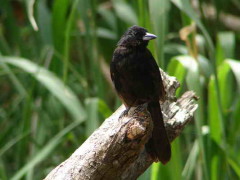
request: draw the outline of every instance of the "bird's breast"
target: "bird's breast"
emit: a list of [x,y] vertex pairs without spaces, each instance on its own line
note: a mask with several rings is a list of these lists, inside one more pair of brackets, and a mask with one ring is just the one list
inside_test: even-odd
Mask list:
[[123,54],[117,54],[115,58],[116,67],[120,73],[123,72],[121,73],[127,74],[132,76],[137,75],[144,73],[146,73],[147,69],[147,60],[144,56],[144,52],[134,51],[131,52]]

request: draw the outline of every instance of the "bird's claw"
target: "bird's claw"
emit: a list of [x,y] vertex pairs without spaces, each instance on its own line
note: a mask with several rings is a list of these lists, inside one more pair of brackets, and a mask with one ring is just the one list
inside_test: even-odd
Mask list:
[[123,111],[119,117],[119,119],[123,119],[121,118],[128,116],[128,111],[129,113],[130,108],[125,108],[127,109]]

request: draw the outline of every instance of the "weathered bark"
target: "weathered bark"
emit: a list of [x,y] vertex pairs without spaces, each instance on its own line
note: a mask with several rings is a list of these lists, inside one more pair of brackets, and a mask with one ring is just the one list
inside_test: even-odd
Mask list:
[[[49,173],[45,179],[48,180],[58,179],[69,180],[73,179],[80,180],[98,180],[102,179],[106,180],[115,179],[124,179],[128,180],[135,179],[145,171],[153,162],[153,161],[149,155],[145,150],[145,145],[151,135],[152,128],[153,124],[149,113],[146,108],[146,105],[139,105],[141,106],[131,108],[127,116],[123,116],[119,117],[125,109],[122,105],[117,111],[104,121],[104,122],[77,150],[66,160]],[[161,71],[167,95],[166,101],[161,103],[162,110],[164,115],[164,121],[170,141],[172,141],[180,134],[184,127],[192,118],[193,114],[197,107],[194,100],[196,99],[194,92],[190,91],[184,93],[182,97],[176,100],[175,93],[179,85],[176,78],[168,76],[168,75]]]

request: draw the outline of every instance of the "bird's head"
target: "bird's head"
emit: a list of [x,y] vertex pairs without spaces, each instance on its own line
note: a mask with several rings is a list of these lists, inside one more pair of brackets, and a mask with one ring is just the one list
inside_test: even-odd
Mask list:
[[117,45],[119,46],[132,47],[146,47],[150,39],[151,40],[157,38],[157,36],[153,34],[146,32],[148,31],[144,28],[135,25],[131,27],[130,27],[124,34],[121,38]]

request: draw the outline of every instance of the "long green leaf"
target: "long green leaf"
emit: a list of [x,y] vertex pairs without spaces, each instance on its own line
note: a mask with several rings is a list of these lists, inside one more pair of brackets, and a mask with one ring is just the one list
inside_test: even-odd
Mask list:
[[51,14],[48,9],[47,6],[44,1],[38,1],[37,6],[37,20],[39,28],[40,38],[41,36],[41,42],[44,44],[52,44],[52,38],[53,38],[51,22]]
[[[218,68],[218,77],[220,92],[222,105],[224,114],[226,114],[229,110],[230,106],[232,105],[233,97],[234,94],[233,93],[234,86],[233,85],[233,78],[230,65],[229,65],[228,61],[224,61]],[[226,85],[227,83],[227,87]]]
[[197,159],[197,158],[199,154],[199,143],[197,141],[196,139],[193,145],[192,149],[189,155],[186,163],[184,168],[182,172],[183,179],[188,180],[189,178],[190,180],[193,173],[194,169]]
[[10,64],[19,68],[30,74],[46,87],[65,107],[73,117],[76,120],[80,120],[85,118],[86,114],[84,109],[81,104],[78,100],[77,96],[71,91],[71,89],[64,85],[63,82],[52,73],[46,69],[36,64],[35,64],[29,60],[21,58],[15,57],[0,57],[0,60],[5,63]]
[[205,119],[204,114],[204,109],[203,92],[202,90],[203,88],[201,84],[200,79],[199,65],[198,65],[196,60],[190,56],[184,55],[182,56],[177,56],[172,59],[172,61],[177,61],[182,64],[187,71],[186,77],[186,81],[188,88],[195,91],[198,97],[199,95],[200,97],[200,98],[198,102],[199,106],[195,114],[195,118],[197,135],[200,149],[201,154],[202,152],[203,157],[203,161],[204,174],[206,179],[209,179],[208,167],[206,155],[206,146],[203,141],[202,130],[203,123]]
[[232,159],[228,158],[228,161],[231,166],[238,176],[239,179],[240,177],[240,167],[239,163],[237,163]]
[[[172,59],[168,65],[168,67],[167,72],[172,76],[176,77],[180,84],[183,85],[186,75],[187,69],[180,63],[175,59]],[[180,86],[180,89],[179,87],[176,93],[178,97],[179,96],[180,96],[181,91],[183,88],[183,86]]]
[[100,123],[99,123],[98,106],[99,101],[98,98],[88,98],[85,100],[87,115],[88,113],[88,120],[86,122],[86,135],[87,137],[91,135],[93,131],[99,127]]
[[6,152],[13,146],[22,139],[30,133],[25,133],[23,134],[19,134],[21,135],[14,138],[2,147],[0,149],[0,157],[1,159],[1,155],[2,157],[5,152]]
[[64,47],[65,35],[67,15],[68,12],[69,2],[68,0],[55,0],[57,1],[53,1],[53,5],[52,20],[52,30],[54,45],[56,50],[62,55],[62,54]]
[[214,55],[214,46],[210,36],[206,29],[199,18],[198,17],[196,13],[191,5],[189,0],[171,0],[178,8],[184,12],[192,19],[193,19],[202,31],[204,36],[205,36],[207,42],[209,47],[209,52],[210,50],[213,57]]
[[230,132],[229,138],[231,142],[230,143],[234,145],[236,144],[237,139],[239,139],[239,134],[238,136],[240,129],[240,95],[239,97],[240,91],[240,72],[239,70],[240,66],[240,62],[236,60],[231,59],[227,59],[226,62],[227,63],[228,63],[231,68],[232,71],[235,77],[237,84],[237,90],[235,95],[234,96],[234,102],[233,104],[234,110],[232,114],[232,118],[233,122],[230,128],[228,129],[232,130]]
[[164,53],[164,44],[168,27],[168,15],[170,7],[170,0],[160,0],[162,1],[156,0],[149,0],[149,7],[151,23],[153,28],[153,33],[155,33],[158,37],[156,40],[157,44],[157,48],[156,46],[157,52],[157,59],[159,63],[163,69],[165,67],[164,56],[163,51]]
[[235,45],[235,34],[232,32],[220,32],[217,37],[218,37],[217,45],[216,56],[217,61],[217,65],[219,65],[227,58],[232,58],[234,57]]
[[210,135],[213,140],[219,145],[221,145],[222,137],[222,130],[223,130],[219,116],[219,111],[217,103],[217,99],[216,90],[214,84],[215,79],[214,76],[211,76],[210,81],[208,87],[208,101],[209,103],[208,108],[208,112],[212,112],[210,113],[208,113],[208,117],[210,128]]
[[77,6],[79,2],[79,0],[75,0],[71,7],[71,9],[69,17],[66,23],[65,37],[64,52],[64,58],[63,63],[64,61],[63,76],[63,80],[65,84],[66,82],[68,73],[69,63],[69,56],[70,44],[70,40],[72,29],[72,27],[74,23],[75,13],[76,15]]
[[[26,91],[26,90],[20,81],[17,77],[12,71],[10,67],[9,69],[9,66],[1,61],[0,62],[0,64],[4,70],[9,76],[9,77],[15,86],[19,93],[23,96],[25,96],[27,94]],[[1,59],[2,56],[0,56],[0,60]]]
[[25,165],[10,179],[15,180],[21,179],[31,168],[32,168],[45,159],[54,149],[61,141],[63,137],[64,136],[69,132],[80,124],[83,120],[82,118],[81,121],[76,121],[72,123],[65,128],[61,131],[47,143],[45,147],[37,153],[38,154]]
[[237,83],[238,87],[238,91],[240,94],[240,62],[236,60],[230,59],[225,60],[228,62],[231,67],[232,70],[235,76]]
[[37,31],[38,29],[38,27],[34,17],[34,6],[35,0],[25,0],[26,2],[27,8],[28,18],[34,30]]
[[116,11],[117,16],[124,22],[128,24],[129,25],[137,24],[137,18],[136,14],[131,6],[124,1],[122,0],[114,0],[113,2],[114,8]]

